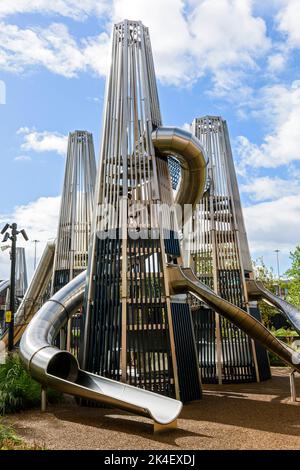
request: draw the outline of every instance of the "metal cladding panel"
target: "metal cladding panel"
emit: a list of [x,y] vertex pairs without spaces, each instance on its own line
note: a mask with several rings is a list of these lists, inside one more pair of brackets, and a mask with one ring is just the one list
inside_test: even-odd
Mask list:
[[174,397],[175,393],[173,368],[171,352],[169,322],[168,317],[162,269],[162,257],[159,239],[151,239],[151,234],[145,239],[128,237],[128,293],[127,316],[127,380],[129,384],[169,396]]
[[[257,358],[259,372],[259,376],[261,381],[270,379],[271,377],[271,372],[269,358],[267,350],[259,343],[255,340],[255,346]],[[259,308],[255,307],[250,307],[250,312],[251,316],[252,316],[261,322],[262,320]]]
[[189,305],[185,303],[180,303],[172,302],[171,307],[174,335],[178,371],[178,375],[180,394],[180,398],[183,403],[200,399],[202,396],[202,392],[200,378],[199,367],[196,354],[194,334],[193,329]]
[[180,245],[178,235],[178,233],[172,230],[166,230],[165,228],[164,233],[164,238],[165,250],[166,254],[167,254],[178,257],[180,256]]
[[218,383],[216,368],[216,344],[215,331],[216,327],[215,316],[215,312],[212,310],[203,306],[195,306],[192,310],[192,316],[195,339],[201,375],[202,383]]
[[116,380],[120,380],[120,356],[121,334],[121,304],[120,295],[121,239],[117,238],[97,238],[96,255],[96,269],[93,282],[94,286],[94,293],[90,321],[88,325],[88,336],[89,340],[87,344],[88,350],[87,370],[94,373]]

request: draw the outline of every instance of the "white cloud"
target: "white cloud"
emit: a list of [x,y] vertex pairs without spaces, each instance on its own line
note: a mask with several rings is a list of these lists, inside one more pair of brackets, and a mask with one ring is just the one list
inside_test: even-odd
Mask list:
[[181,127],[182,129],[186,131],[191,132],[191,125],[189,123],[185,122]]
[[14,158],[15,161],[23,161],[23,162],[27,161],[31,161],[31,157],[26,155],[21,155]]
[[[67,145],[68,137],[64,135],[60,134],[56,132],[51,132],[47,131],[39,132],[34,129],[31,130],[26,127],[18,129],[17,133],[23,135],[24,141],[21,145],[21,149],[27,151],[42,152],[46,152],[50,151],[59,153],[61,155],[66,155],[67,149]],[[25,159],[23,158],[17,157],[16,160],[19,159]]]
[[283,0],[280,10],[276,16],[279,31],[283,32],[287,36],[288,42],[291,47],[300,47],[300,27],[299,29],[300,21],[300,11],[299,0]]
[[115,0],[114,5],[114,20],[119,21],[125,18],[140,19],[149,26],[155,59],[155,67],[161,80],[168,83],[178,84],[189,84],[208,71],[213,73],[216,88],[223,88],[228,86],[227,77],[223,70],[230,71],[230,82],[238,77],[238,70],[248,67],[255,67],[255,59],[263,54],[268,50],[270,43],[266,35],[266,27],[263,19],[254,17],[252,13],[252,0],[201,0],[197,2],[189,2],[181,0],[151,0],[133,0],[129,2],[125,0]]
[[240,192],[249,194],[250,198],[255,201],[259,201],[274,200],[282,198],[283,196],[296,195],[300,195],[300,186],[299,181],[295,180],[290,180],[284,179],[277,177],[263,176],[261,177],[253,178],[246,184],[242,184],[240,187]]
[[50,0],[1,0],[0,5],[0,18],[3,18],[9,15],[20,13],[30,13],[53,14],[69,17],[76,20],[82,20],[86,19],[88,15],[94,14],[100,16],[107,11],[110,3],[106,0]]
[[3,2],[2,9],[3,16],[14,11],[27,11],[54,12],[67,15],[70,10],[76,18],[92,14],[96,9],[105,10],[104,20],[106,31],[95,37],[85,38],[78,42],[70,34],[65,25],[53,24],[46,28],[31,28],[21,29],[16,26],[2,23],[0,33],[0,69],[16,72],[21,72],[32,66],[43,66],[52,72],[71,78],[77,76],[80,71],[88,71],[105,76],[109,59],[109,39],[112,23],[126,18],[141,20],[149,26],[158,78],[164,83],[176,85],[190,85],[206,73],[212,73],[215,92],[223,94],[234,86],[235,90],[239,87],[243,89],[241,83],[244,70],[256,67],[256,59],[266,53],[270,46],[270,41],[267,36],[265,23],[262,18],[254,16],[252,9],[252,0],[200,0],[196,2],[180,0],[115,0],[107,10],[103,1],[99,3],[90,1],[80,2],[72,9],[74,1],[67,2],[39,0],[24,2]]
[[269,252],[279,248],[282,252],[287,253],[295,248],[296,245],[299,245],[300,221],[300,200],[299,195],[291,195],[282,197],[274,201],[260,203],[244,208],[244,214],[248,237],[251,249],[255,253],[259,253]]
[[[25,205],[17,206],[11,214],[4,215],[0,215],[0,227],[9,221],[13,221],[17,223],[19,228],[25,228],[29,238],[29,242],[25,242],[20,236],[18,239],[18,246],[24,246],[26,250],[26,258],[29,277],[32,276],[34,259],[34,244],[31,240],[39,240],[37,247],[37,251],[38,257],[40,257],[47,241],[55,238],[56,234],[59,214],[60,196],[56,197],[42,197]],[[9,277],[9,250],[2,252],[0,250],[0,279],[5,279]]]
[[259,101],[263,108],[256,110],[256,114],[265,120],[269,124],[271,128],[269,133],[265,135],[263,142],[259,145],[252,143],[246,136],[239,136],[236,141],[236,152],[239,158],[238,163],[238,172],[244,175],[248,167],[257,168],[262,167],[269,168],[273,168],[300,160],[300,134],[299,130],[300,114],[300,80],[293,82],[290,86],[286,85],[276,85],[265,88],[260,96]]
[[0,70],[17,73],[21,73],[30,68],[37,66],[42,66],[52,72],[63,76],[67,78],[72,78],[77,76],[79,72],[87,70],[99,75],[105,75],[109,59],[108,55],[109,47],[109,35],[103,32],[99,36],[82,39],[79,43],[71,36],[66,26],[58,23],[51,24],[48,28],[33,27],[22,29],[14,25],[6,24],[2,22],[0,25]]
[[271,55],[270,55],[267,60],[267,63],[269,71],[273,73],[279,72],[283,70],[286,64],[287,56],[282,53],[275,53]]

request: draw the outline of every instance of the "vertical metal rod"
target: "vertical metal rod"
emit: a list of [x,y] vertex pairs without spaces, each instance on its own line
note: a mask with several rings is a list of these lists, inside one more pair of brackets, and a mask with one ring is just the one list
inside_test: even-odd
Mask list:
[[43,385],[41,387],[41,410],[42,412],[46,412],[47,404],[47,387]]
[[291,402],[296,402],[297,400],[296,394],[295,379],[295,370],[291,370],[290,375],[289,373],[290,387]]

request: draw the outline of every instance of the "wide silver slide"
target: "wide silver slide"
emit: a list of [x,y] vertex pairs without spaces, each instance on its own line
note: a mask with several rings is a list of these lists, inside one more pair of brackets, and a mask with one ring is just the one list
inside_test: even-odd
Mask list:
[[176,266],[168,266],[170,278],[171,288],[174,293],[178,293],[189,292],[195,295],[218,313],[226,318],[251,337],[259,342],[267,349],[275,354],[294,369],[300,372],[300,354],[292,349],[288,346],[280,341],[261,323],[249,314],[243,310],[218,296],[214,291],[200,281],[194,273],[191,268],[183,268]]
[[59,331],[76,311],[82,303],[86,282],[86,270],[75,278],[59,291],[48,301],[43,305],[30,322],[22,337],[20,345],[20,357],[33,378],[45,385],[52,387],[65,393],[86,399],[93,400],[152,418],[156,422],[163,425],[168,424],[176,420],[182,409],[182,403],[176,400],[102,377],[80,369],[76,358],[69,352],[60,350],[52,345],[55,338]]
[[5,281],[1,281],[0,284],[0,294],[10,286],[10,281],[8,280],[3,280]]
[[274,307],[278,309],[286,318],[290,322],[293,327],[298,333],[300,336],[300,310],[294,305],[277,296],[268,290],[260,281],[252,280],[248,280],[247,285],[249,296],[250,298],[261,299],[269,303]]

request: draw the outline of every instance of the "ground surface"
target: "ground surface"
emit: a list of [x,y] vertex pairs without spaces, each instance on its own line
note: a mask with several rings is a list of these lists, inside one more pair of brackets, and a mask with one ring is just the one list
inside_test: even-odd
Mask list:
[[[29,444],[33,443],[44,446],[48,449],[148,449],[152,450],[173,449],[300,449],[300,401],[294,404],[289,402],[289,370],[284,368],[273,368],[273,379],[259,384],[229,385],[221,386],[205,385],[203,400],[186,405],[178,421],[178,429],[165,434],[153,434],[150,420],[111,409],[78,407],[74,402],[49,407],[46,413],[35,410],[11,416],[9,420],[18,432]],[[296,387],[300,396],[300,378],[296,378]]]

